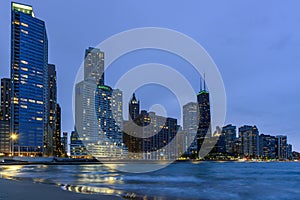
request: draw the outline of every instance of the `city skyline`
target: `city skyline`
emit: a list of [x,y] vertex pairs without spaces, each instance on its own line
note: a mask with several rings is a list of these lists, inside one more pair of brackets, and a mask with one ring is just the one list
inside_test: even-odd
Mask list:
[[[223,67],[222,59],[217,56],[222,52],[215,49],[219,45],[213,46],[215,45],[210,46],[211,42],[206,43],[204,38],[198,40],[207,45],[209,52],[216,61],[223,76],[228,96],[228,108],[226,124],[231,123],[240,126],[245,125],[243,124],[255,125],[259,128],[261,133],[275,135],[288,135],[291,144],[292,143],[295,150],[299,151],[299,140],[297,137],[296,115],[294,115],[299,108],[289,109],[290,112],[280,111],[281,101],[286,101],[285,97],[278,97],[278,95],[272,96],[274,99],[268,100],[272,102],[276,100],[280,101],[272,108],[278,108],[277,113],[275,116],[271,114],[274,110],[267,105],[268,109],[261,108],[266,104],[263,100],[261,105],[260,99],[268,98],[266,95],[275,88],[280,92],[286,92],[288,88],[284,87],[288,78],[284,79],[286,81],[280,80],[280,76],[278,76],[279,82],[278,84],[273,78],[274,74],[265,82],[274,82],[274,86],[269,85],[269,90],[264,91],[266,94],[261,94],[262,92],[261,88],[265,87],[261,79],[263,78],[264,71],[268,70],[268,68],[263,68],[262,75],[252,77],[254,80],[246,87],[248,92],[245,93],[237,89],[234,85],[236,82],[241,83],[243,89],[243,80],[230,80],[239,76],[243,77],[244,73],[238,73],[233,76]],[[77,70],[84,57],[83,50],[100,42],[111,34],[115,33],[119,30],[126,30],[126,27],[115,27],[117,30],[109,30],[98,33],[98,37],[94,35],[93,39],[87,38],[85,39],[78,36],[74,36],[73,39],[78,38],[80,45],[76,46],[76,52],[65,56],[67,61],[64,61],[61,56],[57,56],[56,48],[51,48],[51,45],[57,44],[56,38],[51,36],[56,29],[54,25],[53,16],[49,15],[41,3],[28,1],[19,1],[21,2],[32,5],[38,14],[36,15],[47,23],[47,30],[49,42],[49,53],[52,55],[49,63],[53,63],[57,66],[58,74],[58,98],[62,108],[62,131],[72,132],[74,124],[71,113],[71,109],[69,105],[71,101],[71,93],[66,91],[73,89],[68,82],[74,82]],[[9,56],[10,58],[9,49],[9,45],[1,52],[1,56],[7,61],[0,61],[1,67],[0,77],[3,78],[9,77]],[[143,100],[142,109],[146,109],[152,102],[147,102],[146,98],[142,98],[144,94],[142,90],[139,94],[139,98]],[[6,17],[7,13],[6,11],[1,14],[6,16],[1,17],[0,25],[5,24],[10,27],[9,22],[11,21],[4,22],[10,14]],[[75,59],[70,62],[75,66],[70,66],[67,64],[71,57],[80,57],[80,59]],[[194,32],[192,34],[187,26],[187,31],[181,30],[178,27],[177,30],[182,31],[187,34],[193,36]],[[1,2],[1,8],[10,8],[10,3],[8,4]],[[199,90],[198,81],[194,80],[195,84],[193,86],[196,91]],[[72,81],[72,77],[66,79],[62,78],[69,74],[68,73],[75,75]],[[292,106],[295,99],[292,94],[289,99],[290,101]],[[257,98],[253,99],[251,98],[253,92],[257,92]],[[235,106],[239,107],[238,111],[239,113],[235,113]],[[253,105],[252,110],[248,110],[249,104]],[[8,33],[7,36],[1,35],[1,39],[9,37]],[[282,66],[283,73],[282,78],[286,72]],[[52,28],[49,27],[48,23],[52,24]],[[280,45],[286,45],[283,40],[283,44],[277,44]],[[228,43],[235,43],[229,40]],[[81,50],[78,46],[84,47]],[[54,6],[49,1],[50,6]],[[285,123],[285,119],[290,121]],[[172,29],[177,27],[168,27]],[[298,85],[296,81],[294,86]],[[255,68],[254,72],[259,69]],[[297,91],[298,87],[293,90]],[[230,58],[234,60],[234,56]],[[245,79],[249,81],[247,76]],[[282,122],[281,118],[285,118]],[[153,25],[156,25],[154,20]],[[237,103],[237,106],[232,104]],[[286,104],[290,103],[288,100]],[[149,24],[143,24],[149,26]],[[292,74],[290,77],[294,77]],[[235,94],[234,91],[238,91]],[[248,97],[251,100],[247,100]],[[7,49],[7,54],[5,49]],[[282,117],[277,115],[282,115]]]

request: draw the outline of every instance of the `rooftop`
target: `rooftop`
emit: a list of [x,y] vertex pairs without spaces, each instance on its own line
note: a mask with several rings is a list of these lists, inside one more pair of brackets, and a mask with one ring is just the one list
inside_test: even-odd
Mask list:
[[32,15],[30,16],[34,17],[34,14],[32,6],[24,4],[16,3],[17,2],[12,2],[11,8],[12,6],[12,11],[16,11],[23,12],[21,13]]

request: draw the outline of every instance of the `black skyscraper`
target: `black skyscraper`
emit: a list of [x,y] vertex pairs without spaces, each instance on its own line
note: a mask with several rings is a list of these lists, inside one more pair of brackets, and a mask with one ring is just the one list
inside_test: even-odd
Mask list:
[[10,120],[11,112],[10,113],[11,107],[11,79],[7,78],[2,78],[1,81],[1,99],[0,106],[1,104],[0,111],[0,118],[7,120]]
[[208,136],[210,137],[211,135],[211,117],[210,108],[209,93],[206,89],[205,84],[205,79],[204,81],[204,86],[203,90],[201,86],[200,90],[201,89],[197,96],[197,100],[199,109],[199,123],[197,131],[197,137],[196,135],[197,141],[197,154],[199,158],[199,153],[205,137]]
[[139,114],[140,110],[140,102],[138,101],[137,100],[135,96],[135,94],[134,92],[131,100],[129,103],[129,121],[130,119],[133,120],[135,119],[139,116],[140,112]]

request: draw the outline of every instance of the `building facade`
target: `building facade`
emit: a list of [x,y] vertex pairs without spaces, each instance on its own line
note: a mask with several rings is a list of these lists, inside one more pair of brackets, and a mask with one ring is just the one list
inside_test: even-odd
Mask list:
[[239,137],[241,141],[240,154],[243,156],[248,157],[255,158],[259,156],[259,132],[256,126],[250,126],[246,125],[239,128]]
[[225,150],[228,155],[234,155],[235,153],[235,143],[237,138],[236,133],[236,126],[234,126],[231,124],[227,125],[222,128],[222,135],[224,136],[225,144]]
[[0,153],[2,153],[6,155],[10,153],[11,153],[12,143],[13,142],[10,137],[11,137],[10,129],[11,109],[11,79],[7,78],[2,78],[1,81],[1,89],[0,94],[1,92],[0,107]]
[[259,155],[264,158],[273,159],[277,158],[276,157],[276,137],[274,136],[264,134],[260,134],[259,139]]
[[288,148],[287,140],[287,136],[283,135],[277,135],[276,138],[276,153],[277,151],[276,155],[278,159],[285,160],[288,158],[287,148]]
[[7,78],[2,78],[1,81],[1,92],[0,109],[0,118],[4,119],[5,120],[10,120],[11,116],[11,79]]
[[48,61],[48,43],[45,24],[43,21],[35,17],[31,6],[12,2],[11,7],[11,75],[12,85],[11,90],[12,94],[11,111],[11,132],[17,134],[18,136],[15,147],[17,151],[25,155],[34,154],[43,154],[44,137],[48,120],[47,112],[48,104],[47,95],[48,85],[47,87],[48,79],[47,69]]
[[135,93],[133,93],[133,95],[129,103],[129,113],[128,120],[133,120],[137,118],[139,116],[140,112],[140,103],[136,98]]
[[0,117],[0,153],[2,154],[9,155],[11,153],[12,149],[12,142],[14,142],[10,136],[11,136],[10,131],[10,121],[5,119],[1,119]]
[[67,156],[69,152],[69,145],[68,132],[63,132],[62,135],[61,141],[63,152],[63,156]]
[[97,85],[100,84],[100,85],[104,85],[104,52],[103,52],[99,49],[91,47],[89,47],[89,48],[85,50],[84,69],[84,80],[89,80],[93,82]]
[[[96,98],[95,102],[97,115],[98,129],[98,141],[90,149],[87,145],[88,150],[98,159],[106,159],[111,158],[109,159],[125,158],[127,155],[127,150],[124,144],[123,145],[122,131],[118,125],[120,123],[115,116],[119,118],[122,113],[119,113],[120,109],[120,102],[116,102],[122,97],[117,95],[120,95],[120,91],[117,91],[114,95],[113,89],[108,86],[98,84],[96,92]],[[116,109],[112,109],[113,105]]]
[[61,129],[61,108],[59,104],[56,104],[56,113],[55,126],[54,139],[53,137],[54,142],[53,146],[54,152],[54,156],[55,156],[59,157],[64,155],[65,154],[64,149],[62,144]]
[[192,102],[190,102],[183,106],[183,130],[186,134],[186,138],[183,138],[183,147],[188,155],[191,155],[196,153],[197,151],[197,142],[196,137],[197,131],[199,124],[199,116],[198,107],[199,109],[198,103]]
[[121,90],[117,89],[113,89],[112,94],[111,105],[111,109],[113,117],[113,118],[115,121],[117,128],[118,128],[119,136],[118,136],[121,142],[123,142],[122,140],[123,122],[123,94]]
[[46,123],[47,121],[46,128],[44,138],[44,154],[50,156],[56,155],[55,150],[55,139],[56,127],[57,109],[56,111],[57,105],[57,89],[56,76],[56,72],[55,65],[49,63],[47,67],[48,71],[48,76],[47,83],[48,89],[46,95],[47,95],[45,99],[48,101],[47,108],[45,111],[47,116]]
[[[200,89],[202,90],[197,94],[197,99],[199,114],[199,122],[197,132],[197,137],[196,135],[197,141],[197,157],[199,158],[205,156],[205,155],[200,155],[200,150],[205,138],[208,137],[208,138],[212,136],[211,127],[211,119],[210,106],[209,93],[205,88],[205,82],[204,84],[204,89]],[[208,151],[204,151],[204,154],[207,152]]]
[[84,63],[84,79],[80,82],[75,85],[75,128],[78,140],[82,139],[81,143],[85,145],[87,150],[93,151],[95,149],[94,146],[98,143],[99,139],[99,128],[98,124],[97,113],[96,95],[97,85],[104,85],[104,53],[99,49],[90,47],[85,50]]

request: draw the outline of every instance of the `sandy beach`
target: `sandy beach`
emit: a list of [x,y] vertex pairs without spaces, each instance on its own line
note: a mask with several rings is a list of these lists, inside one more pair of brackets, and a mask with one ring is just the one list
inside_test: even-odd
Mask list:
[[37,183],[33,183],[28,181],[19,181],[3,179],[0,178],[0,200],[25,200],[29,199],[34,200],[54,200],[64,199],[69,200],[67,199],[78,200],[104,200],[113,199],[111,200],[118,199],[122,199],[122,197],[97,194],[83,194],[75,193],[63,190],[57,186],[53,185],[49,185]]

